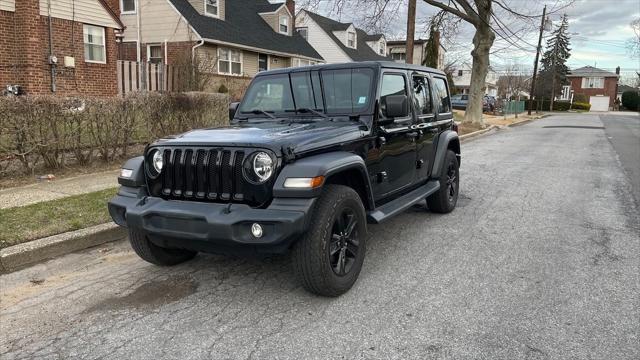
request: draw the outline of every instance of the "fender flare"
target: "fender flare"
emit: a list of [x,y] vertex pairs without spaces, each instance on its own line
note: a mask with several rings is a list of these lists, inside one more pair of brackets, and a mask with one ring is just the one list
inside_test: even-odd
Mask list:
[[144,166],[144,156],[140,156],[128,159],[121,168],[126,169],[132,170],[132,174],[129,178],[125,178],[120,175],[118,177],[118,183],[123,186],[132,187],[140,187],[145,185]]
[[447,150],[451,148],[455,152],[458,159],[459,166],[461,158],[459,137],[456,131],[449,130],[445,130],[438,138],[436,152],[432,169],[432,178],[439,178],[443,162],[446,155]]
[[324,175],[325,179],[335,174],[348,170],[357,170],[363,182],[367,197],[365,207],[369,206],[373,206],[373,193],[366,165],[363,159],[359,156],[353,153],[342,151],[337,151],[306,157],[286,165],[281,171],[274,183],[273,190],[273,194],[275,198],[282,197],[316,197],[320,195],[322,191],[322,186],[314,189],[289,189],[284,187],[284,183],[287,178],[311,178]]

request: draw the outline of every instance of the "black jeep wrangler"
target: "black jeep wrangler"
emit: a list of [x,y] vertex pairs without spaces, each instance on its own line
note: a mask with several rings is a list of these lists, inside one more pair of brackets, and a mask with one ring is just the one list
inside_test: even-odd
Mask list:
[[346,292],[356,281],[364,260],[367,236],[367,223],[379,223],[425,199],[431,212],[446,213],[452,211],[457,203],[459,180],[460,144],[453,120],[446,74],[430,68],[387,62],[364,62],[313,66],[261,72],[253,79],[242,101],[229,106],[230,127],[196,130],[174,137],[159,140],[146,148],[143,156],[127,160],[121,171],[119,192],[109,203],[110,214],[117,224],[128,227],[132,247],[142,259],[157,265],[173,265],[193,258],[199,251],[217,253],[281,253],[291,250],[294,269],[305,288],[316,294],[336,296]]

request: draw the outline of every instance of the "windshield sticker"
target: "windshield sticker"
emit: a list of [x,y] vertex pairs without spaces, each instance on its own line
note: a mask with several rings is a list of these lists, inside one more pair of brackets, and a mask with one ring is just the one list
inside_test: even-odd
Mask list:
[[365,104],[366,102],[366,96],[360,96],[358,102],[358,104]]

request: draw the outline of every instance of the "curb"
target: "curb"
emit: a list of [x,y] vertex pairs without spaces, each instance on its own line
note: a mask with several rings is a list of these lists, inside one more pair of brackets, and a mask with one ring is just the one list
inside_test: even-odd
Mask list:
[[125,229],[113,223],[108,223],[74,231],[60,234],[8,247],[0,250],[0,274],[9,273],[49,259],[109,242],[124,239],[127,233]]
[[460,141],[463,142],[469,141],[472,139],[474,139],[486,134],[492,130],[496,129],[499,127],[495,125],[491,125],[491,126],[485,129],[462,135],[459,136]]
[[530,122],[535,121],[551,115],[548,114],[542,114],[538,116],[533,118],[527,119],[509,124],[507,127],[514,127],[526,124]]

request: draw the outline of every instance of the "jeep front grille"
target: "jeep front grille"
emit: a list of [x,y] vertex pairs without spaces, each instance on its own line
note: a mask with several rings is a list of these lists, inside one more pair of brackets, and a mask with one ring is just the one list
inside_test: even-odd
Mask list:
[[[155,179],[150,179],[152,194],[171,199],[191,199],[228,202],[229,201],[242,202],[244,198],[244,188],[245,183],[242,170],[245,150],[181,148],[163,150],[164,167],[161,174]],[[153,189],[160,189],[160,194],[153,194]],[[160,184],[159,188],[156,184]]]

